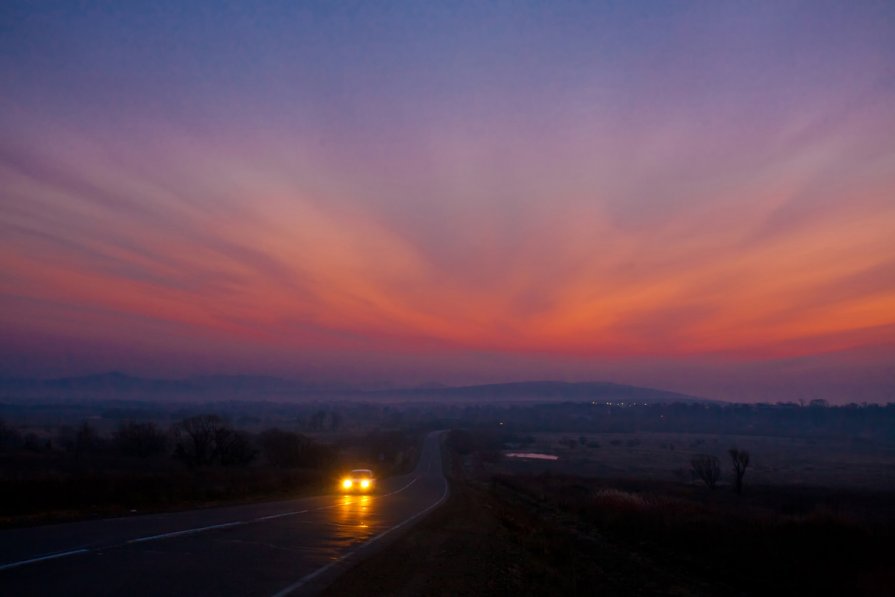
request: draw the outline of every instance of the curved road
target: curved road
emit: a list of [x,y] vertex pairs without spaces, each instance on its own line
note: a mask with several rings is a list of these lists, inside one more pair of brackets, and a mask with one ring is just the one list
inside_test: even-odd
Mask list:
[[382,481],[376,494],[367,496],[327,495],[284,501],[0,531],[0,594],[5,595],[235,595],[282,595],[314,592],[346,562],[358,556],[380,538],[410,524],[445,500],[448,486],[442,470],[440,431],[427,435],[416,470],[411,474]]

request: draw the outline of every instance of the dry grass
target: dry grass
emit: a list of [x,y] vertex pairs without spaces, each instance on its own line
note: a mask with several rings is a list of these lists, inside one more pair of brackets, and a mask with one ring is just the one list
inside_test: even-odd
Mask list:
[[611,480],[568,475],[489,475],[482,463],[489,463],[494,448],[489,441],[467,435],[453,443],[453,496],[447,504],[393,545],[347,573],[332,586],[327,594],[452,595],[506,594],[525,595],[707,595],[818,594],[889,595],[894,580],[888,556],[894,525],[890,492],[846,493],[794,487],[766,488],[741,498],[728,491],[714,491],[679,483],[629,479]]
[[498,473],[528,473],[546,471],[562,474],[576,474],[597,477],[689,481],[689,461],[693,455],[707,453],[717,456],[722,461],[722,484],[732,480],[727,450],[733,446],[748,450],[752,458],[746,477],[746,484],[765,485],[820,486],[895,490],[895,442],[861,441],[846,437],[825,439],[691,433],[533,433],[526,436],[525,451],[542,452],[559,456],[556,462],[507,460],[489,470]]

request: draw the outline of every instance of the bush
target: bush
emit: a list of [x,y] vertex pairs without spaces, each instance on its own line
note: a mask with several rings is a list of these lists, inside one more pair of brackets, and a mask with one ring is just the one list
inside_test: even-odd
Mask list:
[[374,431],[367,435],[364,442],[366,453],[369,460],[377,462],[380,473],[386,471],[393,473],[407,471],[411,469],[418,451],[419,439],[416,435],[405,431],[393,430],[389,431]]
[[116,450],[124,456],[136,458],[146,458],[163,455],[167,449],[167,438],[165,432],[152,422],[145,423],[127,422],[121,424],[113,436],[113,440]]
[[696,455],[691,460],[691,469],[694,477],[702,480],[710,489],[714,489],[720,477],[720,463],[717,457],[709,455]]
[[251,463],[257,455],[257,452],[252,445],[247,434],[243,432],[227,428],[226,432],[220,434],[216,441],[217,447],[217,459],[220,464],[224,466],[245,466]]
[[23,444],[23,439],[18,430],[9,426],[2,420],[0,420],[0,452],[11,451],[21,448]]
[[93,455],[99,451],[104,447],[104,442],[95,428],[86,421],[84,421],[77,428],[67,446],[75,461],[78,462]]
[[192,468],[217,464],[228,466],[248,465],[255,457],[256,453],[245,434],[234,429],[219,416],[209,414],[190,417],[180,422],[175,428],[176,443],[175,456]]
[[258,439],[263,454],[268,463],[279,468],[315,468],[320,466],[325,459],[325,450],[308,437],[300,434],[275,428],[263,432]]

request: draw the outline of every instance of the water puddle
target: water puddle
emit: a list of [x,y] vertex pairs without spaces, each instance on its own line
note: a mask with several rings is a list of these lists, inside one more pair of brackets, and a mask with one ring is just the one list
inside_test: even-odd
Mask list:
[[555,455],[541,453],[527,452],[511,452],[504,455],[510,458],[555,461],[559,459],[559,457]]

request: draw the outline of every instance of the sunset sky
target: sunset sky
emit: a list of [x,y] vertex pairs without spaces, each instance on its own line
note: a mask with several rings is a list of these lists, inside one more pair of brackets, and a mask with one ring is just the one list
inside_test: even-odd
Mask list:
[[476,382],[529,379],[609,380],[740,400],[826,398],[835,402],[895,400],[895,2],[651,2],[33,2],[0,4],[0,375],[43,377],[120,370],[143,375],[254,373],[365,383]]

